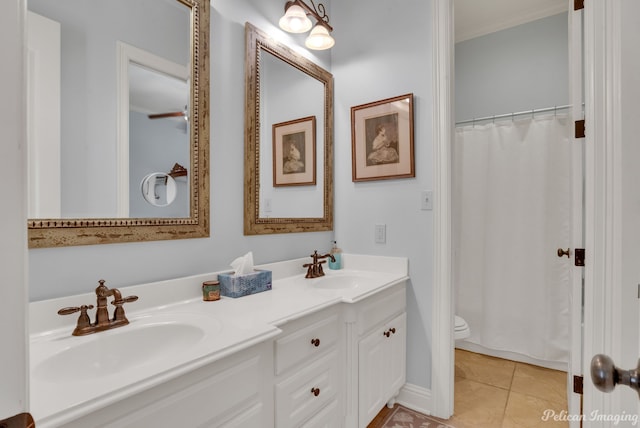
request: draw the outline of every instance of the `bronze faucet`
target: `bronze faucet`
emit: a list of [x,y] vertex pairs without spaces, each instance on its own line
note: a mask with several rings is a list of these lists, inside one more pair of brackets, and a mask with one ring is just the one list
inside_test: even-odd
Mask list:
[[[79,307],[69,307],[63,308],[58,311],[58,315],[68,315],[76,312],[80,312],[76,327],[72,334],[75,336],[85,335],[126,325],[129,323],[123,307],[124,303],[134,302],[139,298],[135,296],[122,297],[120,292],[117,288],[111,289],[104,285],[105,281],[100,279],[99,284],[95,291],[97,298],[97,302],[96,319],[95,323],[91,323],[87,310],[93,309],[94,305],[83,305]],[[115,307],[113,318],[109,319],[108,306],[108,297],[113,297],[112,303]]]
[[323,271],[322,264],[327,262],[324,260],[319,260],[322,259],[330,258],[332,262],[336,262],[334,256],[330,254],[319,255],[316,249],[313,254],[309,256],[313,258],[313,263],[307,263],[302,266],[308,268],[305,278],[317,278],[325,275]]

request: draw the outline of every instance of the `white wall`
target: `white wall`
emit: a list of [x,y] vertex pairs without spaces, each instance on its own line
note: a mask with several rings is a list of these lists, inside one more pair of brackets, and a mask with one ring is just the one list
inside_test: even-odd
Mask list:
[[[346,252],[382,255],[405,256],[410,259],[410,285],[408,289],[408,355],[407,382],[425,388],[430,388],[431,354],[431,321],[433,258],[433,211],[420,211],[420,191],[433,187],[432,100],[431,3],[423,0],[352,0],[332,2],[331,18],[336,44],[332,50],[332,70],[335,80],[335,163],[336,237],[339,246]],[[351,175],[351,136],[350,107],[408,93],[414,93],[415,154],[416,178],[353,183]],[[386,244],[375,244],[374,239],[374,224],[386,224],[387,234]]]
[[566,12],[455,44],[455,93],[456,121],[555,106],[567,105],[569,100],[568,87],[568,17]]
[[24,90],[23,43],[24,2],[20,0],[5,0],[0,3],[0,53],[0,92],[6,102],[0,103],[0,128],[2,132],[0,143],[0,159],[2,159],[2,202],[0,210],[0,273],[0,300],[3,304],[0,310],[0,348],[2,354],[0,368],[0,419],[4,419],[27,410],[27,389],[26,385],[27,345],[24,339],[27,331],[26,313],[27,301],[26,268],[26,200],[24,196],[26,191],[26,150]]
[[[213,0],[211,10],[211,233],[211,238],[141,243],[116,244],[52,249],[34,249],[29,251],[29,289],[31,301],[87,292],[96,287],[98,279],[105,279],[112,288],[230,268],[228,262],[252,249],[256,264],[306,256],[315,249],[328,250],[333,236],[331,232],[258,236],[243,236],[244,94],[244,23],[248,21],[290,44],[304,42],[301,38],[290,38],[276,28],[277,22],[283,11],[283,3],[279,1],[247,0]],[[310,58],[326,69],[330,69],[328,52]]]

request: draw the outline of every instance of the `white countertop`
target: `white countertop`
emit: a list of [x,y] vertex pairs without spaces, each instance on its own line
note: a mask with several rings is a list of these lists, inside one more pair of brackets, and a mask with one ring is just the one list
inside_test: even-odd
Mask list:
[[[55,426],[86,414],[276,336],[280,332],[278,326],[335,304],[353,303],[408,279],[408,260],[404,258],[342,254],[344,269],[335,271],[325,268],[325,277],[305,280],[303,264],[308,262],[310,258],[305,258],[257,266],[272,271],[272,290],[234,299],[225,297],[217,301],[207,302],[202,300],[201,283],[218,277],[217,272],[128,287],[119,288],[123,297],[136,294],[140,300],[124,305],[131,325],[87,336],[71,337],[78,315],[59,316],[56,311],[62,307],[95,304],[95,293],[30,303],[31,359],[31,411],[40,427]],[[189,316],[211,331],[212,340],[206,340],[183,356],[156,359],[132,370],[124,370],[107,374],[101,372],[99,379],[84,377],[60,380],[49,378],[42,370],[44,361],[70,347],[107,337],[146,319],[172,317]],[[339,276],[348,281],[354,278],[366,278],[366,281],[353,281],[350,288],[326,288],[320,280],[332,281]],[[92,321],[96,310],[89,310]]]

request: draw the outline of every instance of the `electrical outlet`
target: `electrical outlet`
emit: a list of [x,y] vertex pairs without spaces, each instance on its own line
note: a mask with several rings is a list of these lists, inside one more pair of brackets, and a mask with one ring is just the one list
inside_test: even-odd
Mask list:
[[421,192],[421,210],[432,210],[433,208],[433,191],[424,190],[422,191]]
[[374,235],[375,243],[379,243],[383,244],[386,243],[386,225],[384,224],[376,224],[375,227],[374,231]]
[[265,198],[263,202],[264,202],[264,212],[266,213],[270,213],[272,210],[272,200],[269,198]]

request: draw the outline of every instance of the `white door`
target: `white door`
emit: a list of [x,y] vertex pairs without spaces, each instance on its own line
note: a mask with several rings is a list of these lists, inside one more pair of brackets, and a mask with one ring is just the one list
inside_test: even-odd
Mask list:
[[27,21],[27,50],[26,54],[28,110],[27,114],[28,140],[28,218],[59,218],[61,214],[61,125],[60,98],[61,76],[61,40],[60,23],[32,12],[28,12]]
[[25,2],[21,0],[2,0],[0,4],[0,55],[2,62],[0,69],[0,91],[3,101],[0,105],[0,128],[2,132],[0,143],[0,156],[4,181],[0,206],[0,272],[0,300],[3,304],[0,313],[0,344],[1,353],[0,376],[0,420],[11,417],[28,409],[27,396],[27,370],[28,364],[26,344],[26,303],[27,298],[26,271],[26,190],[25,160],[24,156],[25,144],[23,73],[23,21],[22,10]]
[[626,386],[617,386],[613,392],[602,392],[594,387],[589,369],[594,354],[607,354],[621,369],[635,369],[640,355],[640,298],[640,146],[638,139],[637,125],[640,115],[640,57],[637,42],[640,38],[640,3],[636,0],[622,0],[611,2],[587,0],[585,4],[585,75],[586,119],[587,127],[585,175],[586,179],[585,216],[585,240],[587,251],[585,274],[584,365],[585,369],[584,427],[619,426],[640,426],[640,400],[637,392]]

